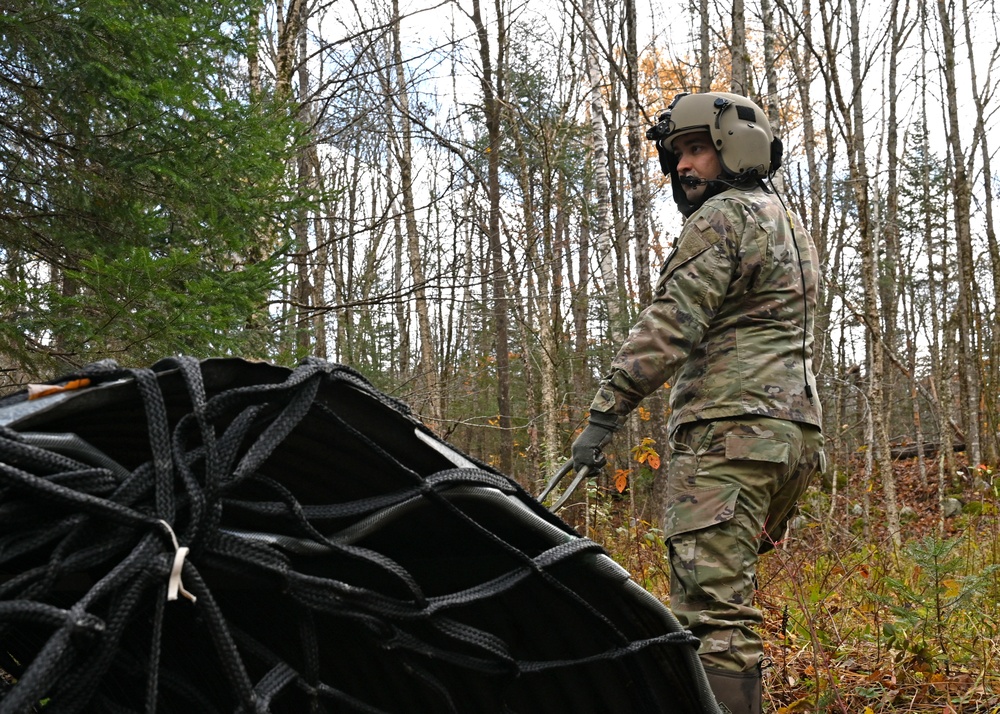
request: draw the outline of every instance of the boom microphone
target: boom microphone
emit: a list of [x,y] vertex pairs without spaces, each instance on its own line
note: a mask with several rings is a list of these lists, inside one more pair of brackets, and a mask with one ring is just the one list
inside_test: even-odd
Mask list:
[[681,185],[694,187],[703,185],[710,186],[718,186],[720,185],[731,188],[738,188],[742,185],[740,177],[733,179],[728,179],[721,176],[714,179],[707,179],[690,176],[678,177]]

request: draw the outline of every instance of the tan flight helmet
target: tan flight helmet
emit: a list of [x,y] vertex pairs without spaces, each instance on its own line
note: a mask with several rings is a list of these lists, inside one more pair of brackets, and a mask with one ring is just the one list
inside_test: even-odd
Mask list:
[[698,207],[689,205],[678,177],[672,143],[677,137],[694,132],[709,132],[725,175],[718,181],[712,181],[702,200],[735,185],[772,176],[780,166],[783,148],[780,140],[774,137],[765,113],[755,102],[741,95],[721,92],[679,93],[658,119],[658,124],[647,131],[647,139],[655,140],[663,174],[670,176],[675,200],[683,214],[688,215]]

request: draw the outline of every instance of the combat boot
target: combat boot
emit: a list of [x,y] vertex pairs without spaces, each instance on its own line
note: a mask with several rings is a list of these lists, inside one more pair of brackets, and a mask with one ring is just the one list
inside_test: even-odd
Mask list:
[[760,666],[745,672],[735,672],[708,667],[704,667],[705,672],[712,691],[715,696],[722,714],[762,714],[762,680]]

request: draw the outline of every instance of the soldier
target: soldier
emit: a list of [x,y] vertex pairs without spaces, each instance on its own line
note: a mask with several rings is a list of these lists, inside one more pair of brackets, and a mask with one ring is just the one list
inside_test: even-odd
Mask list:
[[821,410],[812,369],[813,319],[817,293],[818,257],[813,241],[779,199],[770,181],[781,162],[782,148],[760,107],[745,97],[724,93],[679,94],[646,136],[656,143],[662,171],[670,177],[674,200],[687,220],[657,280],[653,302],[643,311],[612,364],[591,405],[589,423],[572,446],[574,467],[597,469],[605,463],[601,449],[636,404],[671,378],[669,434],[671,451],[667,473],[667,505],[663,524],[671,571],[670,607],[683,625],[700,638],[699,654],[722,712],[761,713],[762,640],[755,630],[763,616],[753,605],[757,556],[774,546],[813,474],[824,468]]

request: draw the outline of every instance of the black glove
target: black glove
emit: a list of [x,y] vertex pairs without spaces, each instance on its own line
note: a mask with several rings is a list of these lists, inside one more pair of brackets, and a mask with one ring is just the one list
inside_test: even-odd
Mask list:
[[617,418],[614,414],[592,411],[590,417],[588,425],[571,446],[574,471],[578,472],[586,465],[592,473],[600,469],[607,461],[601,450],[611,439],[613,433],[617,427]]

